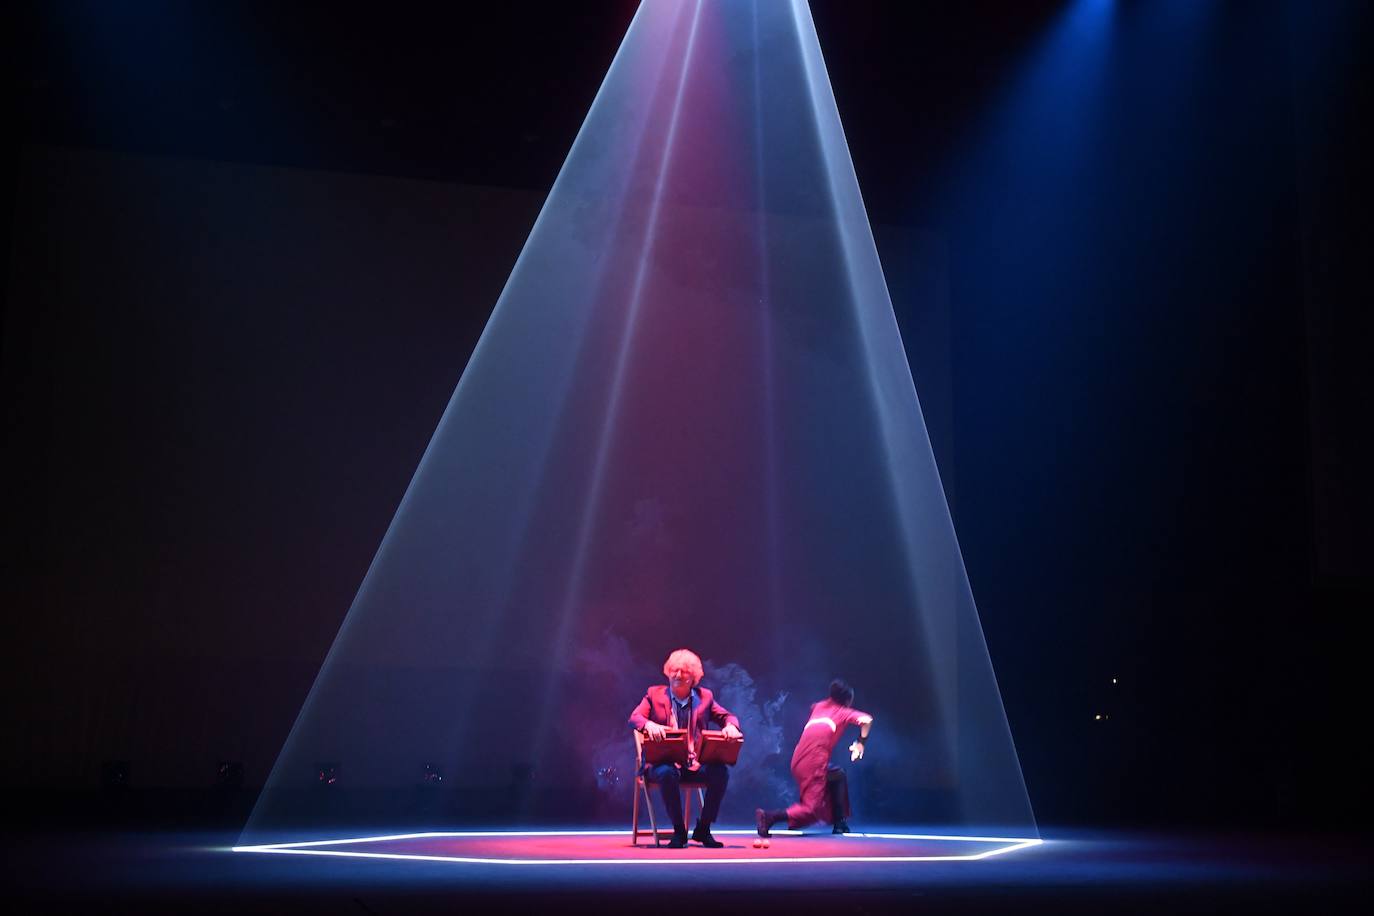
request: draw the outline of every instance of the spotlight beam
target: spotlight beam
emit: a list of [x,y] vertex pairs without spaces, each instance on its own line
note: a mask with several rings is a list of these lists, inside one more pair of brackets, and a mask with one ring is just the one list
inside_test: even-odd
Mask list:
[[[518,538],[505,553],[499,581],[504,584],[505,592],[497,606],[506,608],[514,581],[514,568],[529,535],[529,521],[538,495],[543,491],[549,472],[549,453],[554,437],[554,423],[541,425],[538,484],[521,490],[517,509],[520,519]],[[553,205],[563,176],[577,156],[581,138],[595,120],[605,87],[610,84],[627,48],[632,46],[637,38],[636,27],[644,28],[641,5],[637,10],[589,112],[568,155],[540,216]],[[496,638],[503,618],[498,613],[485,616],[475,643],[477,647],[473,657],[483,659],[496,649]],[[629,196],[634,169],[627,169],[620,174],[612,237],[617,237],[628,220],[630,209],[623,205]],[[593,308],[611,298],[613,272],[608,261],[602,263],[593,299],[584,311],[587,317],[578,328],[583,332]],[[568,361],[553,388],[557,406],[554,415],[561,414],[571,395],[571,379],[576,361]],[[649,130],[651,112],[645,111],[639,124],[630,161],[635,162],[639,160]],[[449,729],[452,735],[463,735],[474,710],[469,706],[460,706]],[[653,80],[655,95],[662,82],[668,58],[659,57]],[[571,343],[581,353],[585,335],[580,333]],[[533,240],[537,236],[533,230],[528,238]]]
[[[558,619],[555,647],[566,645],[582,601],[587,555],[597,525],[610,449],[614,440],[623,392],[625,374],[632,350],[651,256],[657,239],[664,186],[672,166],[676,143],[676,134],[683,96],[687,85],[703,0],[696,0],[652,196],[645,231],[609,386],[609,401],[602,417],[592,469],[592,478],[582,502],[575,548],[568,581]],[[534,760],[539,760],[550,738],[550,720],[557,680],[551,673],[545,685],[544,701],[541,705],[541,727],[536,731]]]
[[[870,399],[882,445],[886,484],[891,492],[905,553],[908,588],[917,601],[914,617],[925,632],[922,640],[941,706],[942,732],[951,749],[957,751],[958,696],[957,643],[962,636],[956,625],[971,616],[973,627],[967,637],[976,642],[991,692],[1019,788],[1033,822],[1022,774],[954,529],[885,280],[811,16],[805,0],[792,0],[793,25],[805,64],[815,128],[827,165],[828,190],[840,243],[855,325],[858,329]],[[968,614],[943,612],[963,606]],[[917,525],[913,516],[918,515],[925,525]]]
[[[781,573],[779,551],[779,458],[778,454],[771,284],[768,260],[767,188],[765,178],[762,75],[758,17],[758,0],[751,7],[751,28],[753,40],[753,85],[755,154],[754,161],[757,189],[756,213],[759,289],[759,322],[762,344],[761,389],[764,412],[764,440],[767,475],[764,489],[767,539],[766,543],[767,591],[769,619],[774,633],[783,633]],[[775,670],[783,670],[784,648],[780,640],[772,640]]]

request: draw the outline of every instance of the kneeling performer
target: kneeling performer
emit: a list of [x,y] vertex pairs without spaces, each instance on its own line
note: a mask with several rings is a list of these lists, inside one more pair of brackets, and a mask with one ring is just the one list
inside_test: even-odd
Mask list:
[[846,778],[843,770],[830,764],[831,753],[848,725],[860,725],[860,736],[850,747],[851,762],[862,759],[865,743],[873,720],[871,716],[852,707],[854,692],[845,681],[837,679],[830,684],[829,698],[815,703],[791,759],[791,772],[800,789],[800,801],[786,809],[770,811],[756,808],[756,826],[760,837],[768,837],[771,826],[786,820],[790,829],[798,829],[817,822],[833,823],[833,833],[849,833],[847,819],[850,813]]

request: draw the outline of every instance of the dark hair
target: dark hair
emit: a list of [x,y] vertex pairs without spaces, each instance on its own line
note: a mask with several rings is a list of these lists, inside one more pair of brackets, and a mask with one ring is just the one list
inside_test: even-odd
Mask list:
[[854,694],[854,690],[847,682],[838,678],[833,680],[830,686],[829,691],[830,698],[834,701],[842,705],[847,706],[853,702]]

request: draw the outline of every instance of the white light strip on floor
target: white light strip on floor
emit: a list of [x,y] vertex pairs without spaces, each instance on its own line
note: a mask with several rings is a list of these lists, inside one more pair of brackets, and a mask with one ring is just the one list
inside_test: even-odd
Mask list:
[[[625,830],[597,830],[593,831],[489,831],[433,832],[233,847],[231,851],[363,858],[508,865],[637,864],[662,864],[663,859],[580,858],[570,859],[507,858],[366,852],[317,848],[326,846],[436,838],[551,837],[617,836],[625,834]],[[1000,855],[1042,844],[1039,838],[1004,838],[909,834],[851,834],[840,835],[851,838],[906,840],[932,840],[962,842],[996,842],[1009,844],[1000,848],[964,855],[892,856],[819,856],[809,857],[761,855],[757,858],[673,858],[673,862],[713,864],[739,864],[841,862],[973,861]],[[720,835],[752,835],[754,830],[720,830]],[[800,836],[802,831],[774,831],[775,836]]]

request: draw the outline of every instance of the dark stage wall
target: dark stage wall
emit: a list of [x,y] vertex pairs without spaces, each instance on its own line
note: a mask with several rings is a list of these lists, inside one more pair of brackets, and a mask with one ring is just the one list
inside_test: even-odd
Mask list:
[[[1371,18],[1362,3],[1253,3],[1240,15],[1207,4],[1119,3],[1093,54],[1095,81],[1040,47],[1062,5],[956,5],[845,3],[813,3],[831,79],[883,260],[1032,801],[1041,821],[1361,824],[1369,805],[1363,758],[1353,751],[1363,719],[1365,650],[1355,635],[1373,600],[1369,337],[1368,81],[1356,77]],[[556,28],[510,88],[483,83],[482,30],[455,56],[446,29],[421,37],[398,16],[389,40],[369,10],[350,27],[360,53],[297,82],[264,80],[258,102],[235,107],[212,67],[197,75],[177,32],[161,36],[175,54],[110,33],[109,48],[148,80],[122,83],[88,54],[89,80],[65,82],[39,41],[25,71],[30,145],[17,150],[3,348],[5,416],[5,750],[0,775],[9,785],[92,788],[105,758],[130,759],[135,787],[209,785],[218,759],[243,760],[249,785],[261,784],[461,372],[619,37],[605,29],[579,83],[561,58],[542,75],[532,63],[570,45]],[[207,19],[228,71],[256,75],[266,45],[289,62],[346,44],[349,20],[323,45],[312,20],[294,30],[259,22],[244,42]],[[424,61],[459,61],[473,72],[424,79],[404,67],[420,38],[439,43]],[[213,117],[160,93],[177,67],[198,80]],[[1091,129],[1064,168],[1063,113],[1076,111]],[[413,103],[415,133],[371,129]],[[1036,99],[1036,62],[1069,75]],[[323,171],[338,164],[355,172],[446,177],[446,183]],[[458,184],[490,173],[521,191]],[[214,158],[302,164],[301,170],[216,162]],[[442,106],[458,86],[476,86],[453,111]],[[547,108],[551,121],[534,130],[520,119]],[[205,156],[144,159],[118,149]],[[873,666],[900,665],[874,648]],[[65,39],[71,23],[43,21]]]
[[[264,781],[538,212],[541,196],[530,192],[344,174],[33,147],[23,157],[18,222],[27,229],[15,250],[5,362],[13,389],[14,470],[26,481],[12,534],[22,556],[11,599],[26,647],[16,674],[27,707],[3,779],[36,787],[95,786],[105,759],[129,759],[135,787],[207,786],[220,759],[242,761],[249,786]],[[944,246],[931,233],[904,227],[877,227],[933,441],[953,498],[950,322]],[[470,770],[463,777],[481,785],[509,780],[504,764],[494,773]],[[639,694],[612,700],[605,716],[621,722]],[[651,660],[675,646],[632,646]],[[733,657],[731,647],[702,647],[703,655]]]

